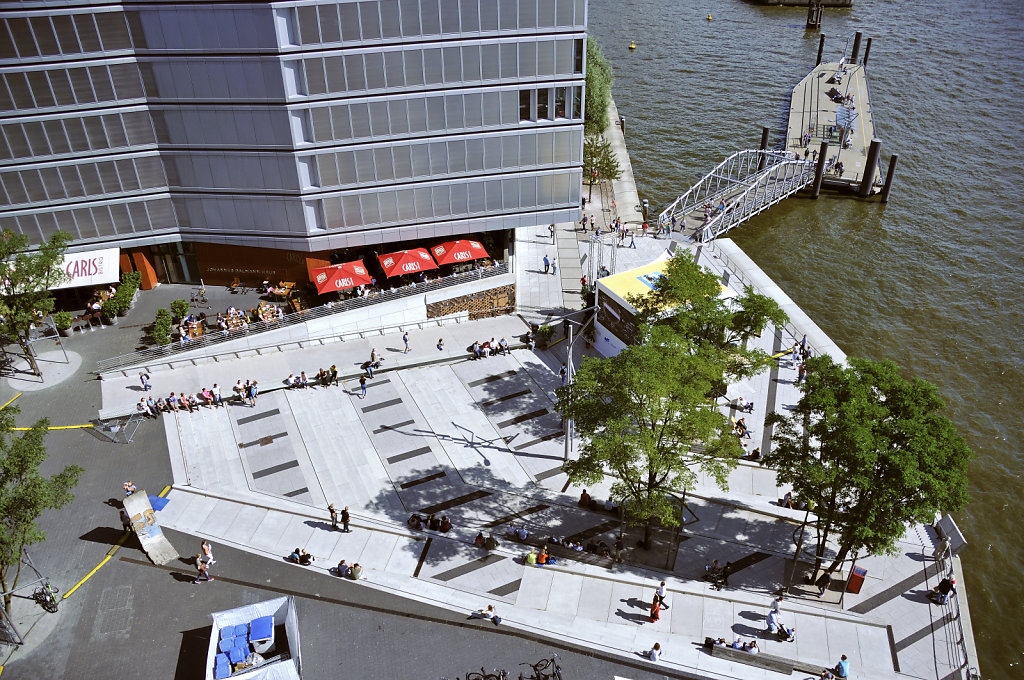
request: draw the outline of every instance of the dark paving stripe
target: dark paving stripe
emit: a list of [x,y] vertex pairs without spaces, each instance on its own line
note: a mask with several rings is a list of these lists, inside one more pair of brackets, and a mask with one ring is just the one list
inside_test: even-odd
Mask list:
[[[778,385],[779,365],[779,361],[772,361],[771,366],[768,387],[764,409],[764,413],[770,413],[775,411]],[[771,447],[774,425],[769,423],[765,423],[760,447],[762,456],[766,455],[771,451]],[[777,329],[775,335],[772,354],[776,354],[781,350],[782,342],[782,333],[781,329]]]
[[509,595],[518,591],[520,587],[522,579],[518,579],[516,580],[488,591],[488,593],[499,597]]
[[544,415],[550,412],[548,409],[544,408],[503,421],[498,422],[497,425],[499,428],[503,428],[530,420]]
[[275,440],[288,436],[288,432],[281,432],[271,435],[265,436],[253,441],[240,443],[237,445],[241,449],[251,447],[256,445],[263,446],[269,445]]
[[952,620],[949,614],[944,614],[942,617],[926,625],[917,631],[906,637],[895,644],[895,651],[902,651],[911,645],[931,635],[934,631],[942,628]]
[[531,390],[527,389],[521,391],[479,403],[479,407],[486,408],[512,399],[531,394]]
[[542,481],[555,476],[564,472],[561,466],[556,467],[535,475],[535,479],[538,481]]
[[755,552],[731,563],[730,576],[744,569],[752,566],[770,557],[770,554],[761,552]]
[[848,611],[859,614],[864,614],[903,594],[912,588],[924,582],[941,571],[939,564],[933,562],[920,572],[905,579],[848,609]]
[[399,489],[407,489],[439,479],[446,477],[446,471],[442,471],[437,473],[436,473],[420,478],[401,484]]
[[361,408],[363,412],[366,413],[381,409],[400,404],[402,403],[402,398],[396,398]]
[[494,528],[511,522],[517,519],[520,519],[528,515],[542,511],[550,507],[548,504],[539,504],[518,512],[497,519],[482,525],[482,528]]
[[414,420],[401,421],[402,422],[391,425],[383,425],[373,430],[371,434],[378,434],[386,431],[393,430],[410,425],[415,424]]
[[445,582],[470,573],[484,567],[506,559],[504,556],[493,554],[487,554],[477,559],[440,573],[429,578],[431,578]]
[[257,479],[299,466],[299,462],[297,460],[294,460],[263,469],[252,474],[252,479]]
[[368,388],[390,383],[391,382],[390,378],[384,378],[382,379],[378,379],[371,382],[367,381],[367,386]]
[[[894,668],[898,674],[900,671],[900,667],[898,659],[898,655],[895,643],[894,634],[891,624],[886,626],[886,627],[891,656]],[[961,677],[958,672],[956,672],[957,678]]]
[[440,512],[489,496],[492,492],[480,490],[440,503],[421,509],[420,512],[428,514]]
[[544,442],[560,437],[564,435],[564,431],[558,431],[543,436],[520,445],[514,448],[514,451],[519,451]]
[[467,383],[468,387],[475,387],[516,375],[517,371],[513,370],[509,370],[502,373],[490,376]]
[[309,489],[307,487],[303,487],[303,488],[293,491],[284,494],[284,496],[290,498],[298,496],[309,492]]
[[617,520],[610,520],[601,524],[567,537],[565,538],[576,542],[586,541],[599,535],[616,528],[621,523]]
[[387,458],[387,463],[392,464],[413,458],[431,452],[432,449],[428,446],[420,448]]
[[275,408],[275,409],[265,412],[241,418],[235,422],[239,425],[247,424],[267,417],[269,417],[280,414],[280,410]]
[[420,556],[415,570],[413,575],[415,579],[415,577],[419,577],[420,572],[425,561],[427,553],[432,543],[432,537],[427,537],[422,551]]

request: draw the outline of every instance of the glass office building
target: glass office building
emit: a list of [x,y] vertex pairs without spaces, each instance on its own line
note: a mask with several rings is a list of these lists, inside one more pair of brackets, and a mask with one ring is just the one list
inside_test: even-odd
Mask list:
[[454,236],[576,220],[580,207],[586,0],[378,0],[292,3],[166,2],[127,5],[24,0],[0,5],[0,225],[40,241],[59,228],[75,235],[74,248],[120,246],[123,266],[154,267],[158,279],[193,280],[216,262],[253,258],[294,262],[333,250]]

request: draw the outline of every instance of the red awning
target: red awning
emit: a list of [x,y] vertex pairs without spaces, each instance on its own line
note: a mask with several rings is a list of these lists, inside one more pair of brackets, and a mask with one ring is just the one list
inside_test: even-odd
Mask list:
[[431,252],[439,265],[453,264],[488,257],[487,253],[479,242],[468,240],[459,240],[448,242],[432,247]]
[[429,254],[423,247],[411,250],[400,251],[379,256],[380,263],[385,273],[389,277],[429,270],[438,268]]
[[319,294],[351,288],[357,286],[371,283],[372,279],[361,259],[347,263],[319,268],[312,270],[313,280]]

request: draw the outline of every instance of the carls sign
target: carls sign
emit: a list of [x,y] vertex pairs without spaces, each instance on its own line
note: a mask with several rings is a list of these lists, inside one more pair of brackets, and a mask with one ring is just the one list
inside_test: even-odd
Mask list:
[[99,250],[87,251],[65,254],[62,269],[68,278],[53,289],[58,289],[105,284],[115,282],[119,280],[119,248],[110,248]]
[[421,270],[421,263],[414,261],[412,262],[407,262],[402,264],[401,268],[404,272],[409,273],[419,271]]
[[336,279],[334,283],[337,289],[346,289],[355,286],[354,279],[350,277],[351,278]]

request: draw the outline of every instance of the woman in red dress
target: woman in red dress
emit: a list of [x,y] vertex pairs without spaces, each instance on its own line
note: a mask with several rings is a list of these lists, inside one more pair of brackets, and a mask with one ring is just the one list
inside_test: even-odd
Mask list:
[[651,622],[657,622],[660,618],[659,614],[661,606],[661,601],[659,596],[655,593],[653,600],[650,614],[650,618]]

